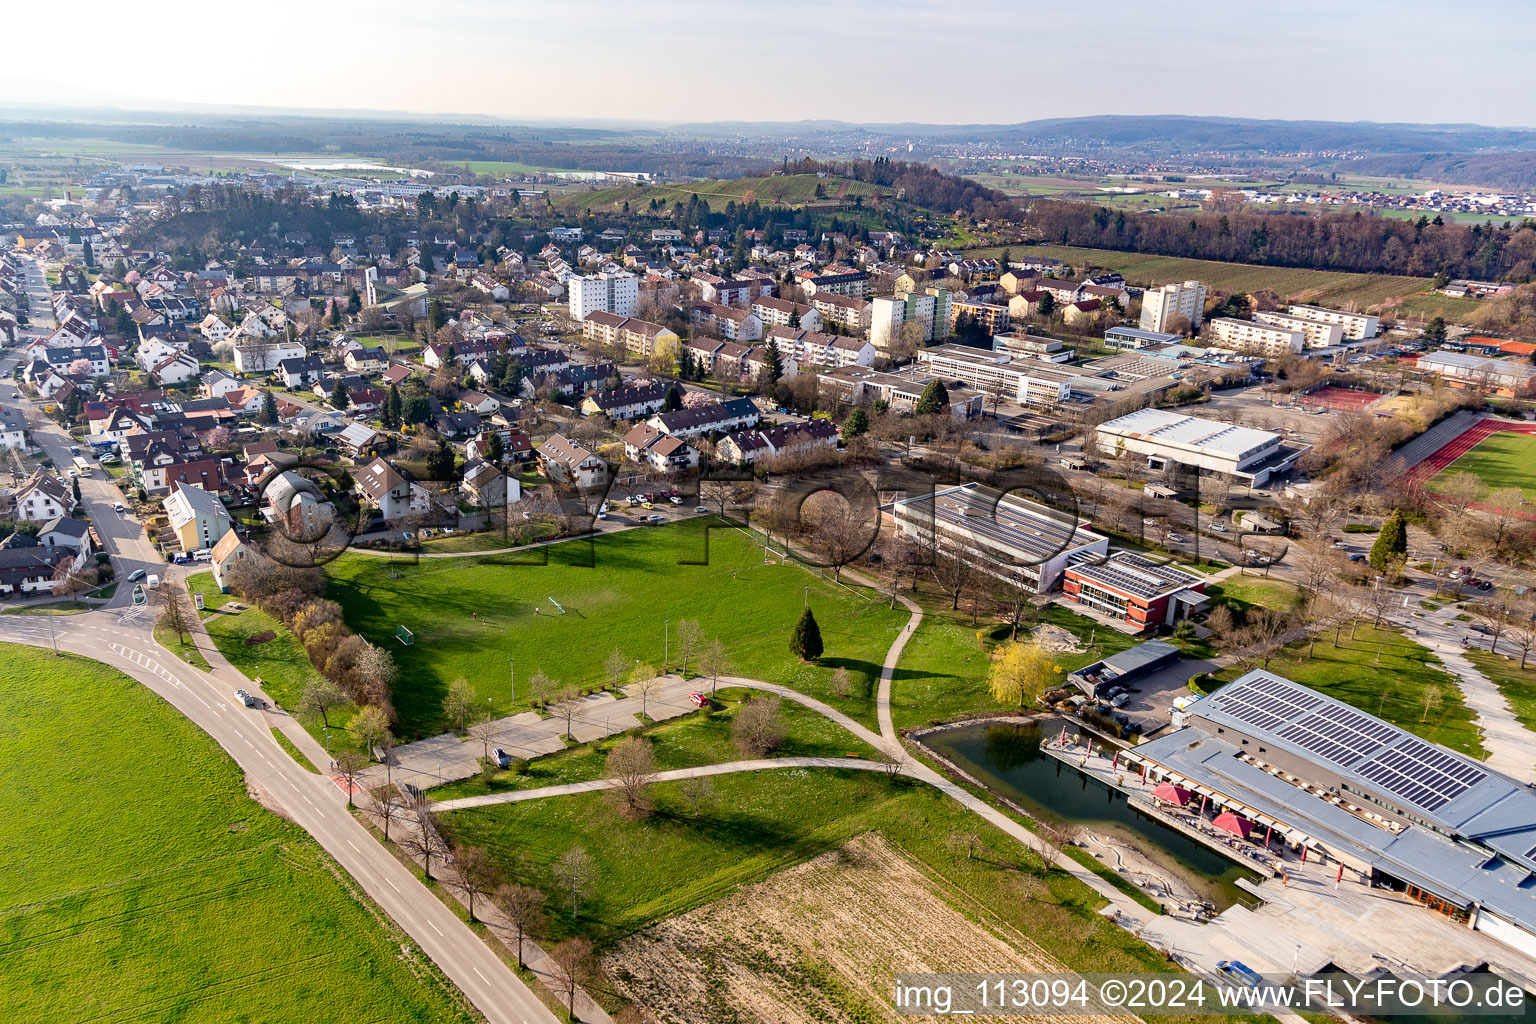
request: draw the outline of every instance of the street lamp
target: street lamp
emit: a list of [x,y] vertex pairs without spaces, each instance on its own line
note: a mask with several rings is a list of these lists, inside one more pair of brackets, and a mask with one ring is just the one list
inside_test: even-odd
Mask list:
[[662,669],[664,673],[667,671],[670,659],[669,655],[670,651],[669,644],[669,630],[670,620],[664,620],[664,659]]
[[511,699],[515,703],[515,658],[509,657],[509,685],[511,692]]

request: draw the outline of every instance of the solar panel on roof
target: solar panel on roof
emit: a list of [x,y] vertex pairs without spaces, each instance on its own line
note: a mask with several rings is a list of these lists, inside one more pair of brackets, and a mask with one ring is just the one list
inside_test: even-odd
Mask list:
[[1487,772],[1473,764],[1411,736],[1376,755],[1355,770],[1362,776],[1376,783],[1386,790],[1428,811],[1434,811],[1487,778]]

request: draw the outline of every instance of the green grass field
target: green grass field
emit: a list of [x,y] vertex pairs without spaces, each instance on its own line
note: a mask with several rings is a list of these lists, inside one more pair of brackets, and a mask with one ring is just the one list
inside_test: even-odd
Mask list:
[[472,1021],[420,951],[401,955],[402,935],[354,896],[351,885],[303,831],[267,812],[247,796],[241,772],[213,741],[139,683],[96,663],[8,645],[0,671],[0,763],[0,961],[5,965],[4,1019],[32,1024],[55,1021],[311,1022],[337,1015],[356,1021]]
[[[1526,668],[1521,668],[1517,651],[1514,657],[1473,649],[1464,652],[1467,658],[1495,684],[1508,703],[1513,713],[1525,728],[1536,732],[1536,658],[1528,659]],[[1500,651],[1515,650],[1507,640],[1500,643]]]
[[[1331,630],[1320,633],[1311,658],[1306,640],[1291,645],[1270,663],[1268,670],[1366,711],[1428,740],[1480,759],[1486,754],[1481,737],[1454,677],[1444,670],[1433,653],[1392,627],[1377,628],[1362,622],[1352,640],[1346,626],[1336,647]],[[1426,712],[1423,696],[1430,685],[1438,687],[1441,701],[1438,709]],[[1229,667],[1216,674],[1219,680],[1230,681],[1241,673]]]
[[[826,699],[873,728],[875,721],[872,691],[885,652],[908,615],[868,594],[829,584],[797,564],[765,563],[758,543],[735,529],[708,530],[708,565],[678,565],[680,560],[705,560],[705,524],[699,519],[670,526],[621,532],[591,542],[575,541],[512,555],[421,560],[407,564],[351,553],[329,565],[330,596],[342,604],[349,624],[369,641],[389,646],[401,671],[394,695],[401,736],[415,738],[447,728],[440,706],[448,684],[463,676],[499,710],[527,705],[529,679],[539,670],[557,682],[594,686],[604,683],[603,663],[612,650],[662,666],[665,623],[670,620],[674,668],[677,658],[675,626],[685,618],[699,621],[707,637],[721,638],[737,670]],[[789,651],[788,640],[808,589],[826,648],[820,664],[802,664]],[[847,667],[854,685],[848,698],[833,697],[829,681],[836,667]],[[401,624],[416,634],[415,644],[403,647],[394,637]],[[517,702],[512,701],[509,659],[515,659]],[[550,598],[568,610],[562,616]]]
[[817,201],[816,190],[820,184],[826,201],[876,195],[881,192],[880,186],[836,177],[820,178],[813,174],[796,174],[762,178],[746,178],[695,182],[682,185],[627,186],[576,193],[568,198],[584,210],[603,209],[619,210],[626,201],[634,211],[644,210],[654,198],[669,207],[676,202],[689,203],[691,195],[697,195],[714,210],[723,209],[728,202],[744,203],[752,192],[761,206],[799,207]]
[[[1364,307],[1428,290],[1432,282],[1427,278],[1352,273],[1155,256],[1109,250],[1048,245],[1009,249],[1016,258],[1023,255],[1048,256],[1079,264],[1085,262],[1124,274],[1129,282],[1143,286],[1197,279],[1222,292],[1251,292],[1263,289],[1275,290],[1281,297],[1325,304],[1355,302]],[[1000,247],[970,251],[967,256],[995,256],[1003,251]]]
[[[741,687],[721,687],[714,696],[718,707],[629,731],[651,741],[658,770],[663,771],[736,761],[744,757],[730,741],[730,725],[742,702],[760,693]],[[616,736],[531,760],[522,771],[502,771],[433,788],[431,798],[440,801],[487,793],[532,789],[602,778],[607,755],[622,737]],[[791,701],[781,701],[781,714],[787,737],[773,756],[845,757],[852,754],[867,760],[875,751],[824,715]]]
[[1444,485],[1450,477],[1463,473],[1472,473],[1491,489],[1516,488],[1521,490],[1527,501],[1536,502],[1536,436],[1505,432],[1490,435],[1444,469],[1430,481],[1428,488],[1432,490],[1438,485]]

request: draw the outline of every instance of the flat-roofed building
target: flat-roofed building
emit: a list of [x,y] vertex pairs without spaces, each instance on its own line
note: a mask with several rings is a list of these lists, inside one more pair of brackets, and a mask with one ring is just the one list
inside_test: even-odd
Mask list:
[[1343,326],[1338,323],[1327,322],[1279,312],[1259,311],[1254,314],[1255,321],[1290,330],[1297,330],[1303,332],[1305,348],[1326,348],[1340,345],[1343,341]]
[[1274,357],[1302,352],[1307,338],[1302,331],[1251,321],[1232,318],[1218,318],[1209,323],[1211,337],[1222,346],[1239,351]]
[[1082,561],[1066,566],[1061,590],[1066,598],[1115,620],[1131,631],[1139,632],[1173,624],[1204,605],[1204,579],[1188,571],[1129,552],[1116,552],[1103,561]]
[[[882,401],[897,413],[909,413],[914,411],[923,391],[938,375],[930,372],[891,373],[854,365],[826,371],[818,375],[819,392],[851,405],[867,405]],[[947,387],[951,415],[958,421],[973,418],[982,414],[986,396],[979,391],[956,387]]]
[[1309,446],[1286,441],[1275,433],[1187,415],[1171,410],[1145,408],[1098,425],[1096,433],[1099,450],[1113,456],[1128,451],[1146,456],[1150,468],[1159,470],[1171,462],[1210,473],[1218,473],[1258,486],[1291,469]]
[[989,395],[998,394],[1024,405],[1054,406],[1068,399],[1070,394],[1069,377],[1052,371],[1039,360],[1013,361],[1006,352],[989,351],[956,344],[946,344],[917,351],[919,365],[939,376],[960,381],[966,385]]
[[1009,306],[977,301],[956,299],[951,302],[947,327],[949,334],[954,334],[961,317],[966,317],[983,328],[989,336],[1006,333],[1013,327]]
[[1344,340],[1351,341],[1367,340],[1376,337],[1379,332],[1379,317],[1372,315],[1331,309],[1309,305],[1293,304],[1288,310],[1291,315],[1321,322],[1341,325]]
[[1030,335],[1019,332],[1011,332],[993,337],[993,351],[1006,354],[1012,357],[1041,360],[1048,362],[1068,362],[1075,356],[1074,350],[1067,348],[1064,343],[1056,339]]
[[1135,350],[1178,343],[1182,340],[1180,335],[1136,327],[1118,326],[1107,329],[1104,333],[1105,347],[1122,350]]
[[1417,368],[1422,371],[1437,373],[1453,386],[1474,389],[1506,397],[1527,395],[1536,389],[1536,367],[1524,362],[1495,359],[1464,353],[1438,351],[1421,355],[1417,361]]
[[981,571],[1043,594],[1055,588],[1070,562],[1107,553],[1109,539],[1088,530],[1088,520],[974,482],[899,499],[890,506],[886,514],[905,537],[928,550],[967,560]]

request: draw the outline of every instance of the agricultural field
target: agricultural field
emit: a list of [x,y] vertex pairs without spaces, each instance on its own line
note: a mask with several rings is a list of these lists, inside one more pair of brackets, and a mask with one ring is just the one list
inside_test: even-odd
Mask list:
[[[1364,274],[1200,260],[1077,247],[1049,245],[1010,250],[1015,256],[1023,254],[1054,257],[1075,264],[1088,264],[1123,273],[1129,282],[1143,287],[1194,279],[1222,292],[1251,292],[1268,288],[1286,299],[1331,305],[1353,302],[1363,309],[1428,290],[1432,282],[1427,278]],[[1004,248],[991,248],[969,251],[966,256],[998,256]]]
[[[765,556],[757,538],[732,528],[707,529],[704,517],[674,525],[635,530],[508,555],[397,561],[352,552],[328,565],[330,597],[342,604],[349,625],[371,642],[390,646],[401,672],[395,695],[399,735],[416,739],[445,729],[441,702],[451,681],[464,677],[503,714],[529,705],[528,681],[540,670],[556,682],[595,686],[610,682],[602,666],[612,651],[661,667],[668,649],[677,667],[676,626],[684,619],[698,620],[706,637],[721,639],[735,669],[830,701],[863,724],[875,726],[873,691],[885,653],[908,615],[861,589],[832,584],[799,564]],[[789,634],[807,599],[820,624],[826,653],[817,664],[802,664],[788,649]],[[847,668],[852,684],[849,697],[834,697],[830,679],[838,667]],[[394,638],[402,624],[416,635],[409,647]]]
[[607,959],[607,971],[621,994],[646,1006],[661,1022],[687,1024],[718,1020],[770,1020],[793,1024],[818,1024],[825,1021],[891,1018],[891,972],[1055,972],[1064,967],[1021,931],[980,908],[958,909],[953,903],[956,893],[878,835],[866,834],[840,848],[736,892],[715,903],[661,923],[618,942]]
[[304,832],[265,810],[247,795],[241,771],[211,739],[133,679],[92,661],[7,645],[0,669],[0,761],[7,777],[0,796],[0,946],[5,966],[5,1018],[9,1021],[133,1020],[307,1022],[332,1016],[340,1005],[350,1020],[432,1022],[477,1020],[431,965],[362,895]]
[[1444,485],[1450,477],[1463,473],[1472,473],[1491,489],[1518,488],[1528,502],[1536,502],[1536,435],[1502,432],[1490,435],[1446,467],[1426,485],[1431,490]]
[[632,210],[643,209],[655,198],[668,207],[677,202],[687,203],[692,195],[697,195],[713,209],[720,209],[730,202],[743,203],[753,196],[763,207],[774,206],[796,208],[817,202],[816,189],[820,185],[826,202],[851,201],[857,196],[871,197],[882,193],[878,185],[836,177],[821,178],[814,174],[797,174],[760,178],[745,178],[696,182],[680,185],[629,186],[576,193],[568,197],[584,210],[604,209],[615,212],[628,202]]

